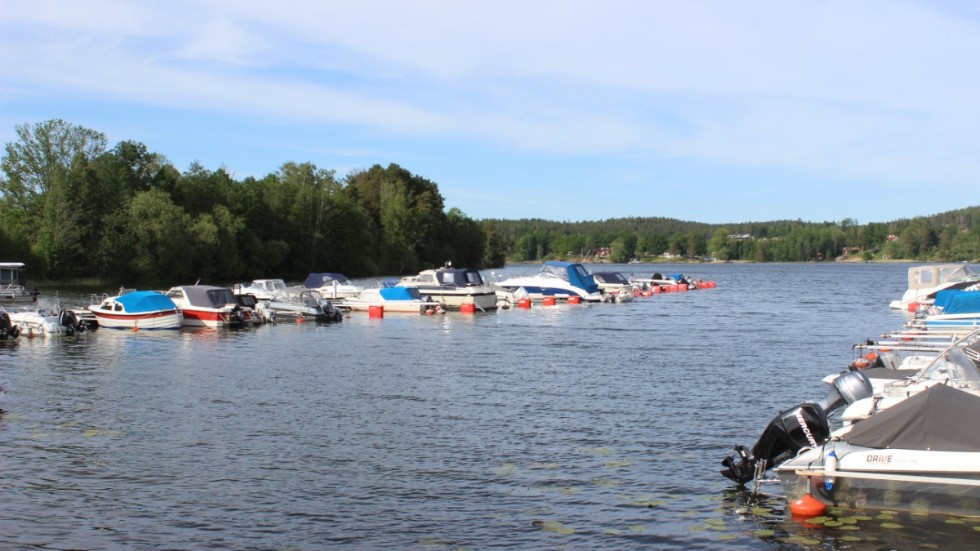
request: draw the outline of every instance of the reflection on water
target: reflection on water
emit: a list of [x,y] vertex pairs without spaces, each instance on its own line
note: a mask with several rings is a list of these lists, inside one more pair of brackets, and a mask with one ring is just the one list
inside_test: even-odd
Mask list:
[[288,323],[229,331],[99,331],[72,339],[37,339],[0,343],[2,465],[0,547],[314,549],[346,544],[359,548],[477,549],[484,548],[674,548],[763,549],[807,547],[855,549],[953,547],[980,534],[974,521],[833,512],[823,521],[804,523],[791,519],[783,499],[745,495],[720,475],[720,461],[735,443],[751,444],[776,411],[824,394],[820,378],[847,366],[851,344],[901,324],[903,317],[886,308],[904,290],[906,265],[705,265],[678,269],[719,282],[718,289],[649,297],[627,304],[540,306],[471,315],[352,317],[338,324]]

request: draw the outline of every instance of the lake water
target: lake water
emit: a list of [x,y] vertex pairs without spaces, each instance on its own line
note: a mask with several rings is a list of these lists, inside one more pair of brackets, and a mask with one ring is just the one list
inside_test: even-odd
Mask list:
[[[905,315],[887,308],[905,289],[907,264],[817,264],[637,265],[605,267],[639,275],[677,271],[717,282],[716,289],[659,295],[625,304],[539,306],[470,315],[352,317],[332,325],[283,323],[236,331],[135,332],[102,330],[74,338],[24,339],[0,344],[0,444],[0,549],[318,549],[342,547],[361,549],[870,549],[975,548],[980,542],[980,521],[870,513],[842,529],[807,525],[791,518],[783,499],[750,496],[718,473],[733,444],[752,445],[773,415],[800,402],[824,397],[823,376],[843,370],[852,358],[851,345],[902,325]],[[67,304],[88,302],[70,292],[42,289]],[[510,266],[503,273],[536,272],[535,266]]]

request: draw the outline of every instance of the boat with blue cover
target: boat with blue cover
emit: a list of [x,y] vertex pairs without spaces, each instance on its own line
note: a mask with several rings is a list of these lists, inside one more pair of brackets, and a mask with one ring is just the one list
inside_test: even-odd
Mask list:
[[442,311],[440,303],[426,299],[420,294],[419,289],[410,287],[387,286],[383,287],[366,289],[355,298],[348,299],[341,305],[354,311],[369,311],[373,307],[382,307],[384,313],[406,313],[421,314],[430,311]]
[[180,310],[174,301],[168,296],[156,291],[128,291],[123,288],[118,296],[106,296],[97,304],[90,305],[87,310],[93,314],[101,327],[124,329],[179,329],[183,318]]

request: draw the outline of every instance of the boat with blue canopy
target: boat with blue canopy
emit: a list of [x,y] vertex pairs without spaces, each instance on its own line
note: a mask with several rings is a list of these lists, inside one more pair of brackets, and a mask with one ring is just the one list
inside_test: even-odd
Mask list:
[[87,310],[93,314],[101,327],[124,329],[179,329],[182,322],[182,314],[175,302],[168,296],[156,291],[127,291],[123,288],[118,296],[106,296],[97,304],[90,305]]

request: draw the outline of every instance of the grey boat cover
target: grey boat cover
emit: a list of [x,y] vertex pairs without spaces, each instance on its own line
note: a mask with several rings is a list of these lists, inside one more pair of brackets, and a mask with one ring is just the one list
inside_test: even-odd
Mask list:
[[858,423],[843,439],[851,444],[870,448],[962,452],[980,452],[980,433],[977,429],[980,424],[980,397],[946,385],[938,384]]

